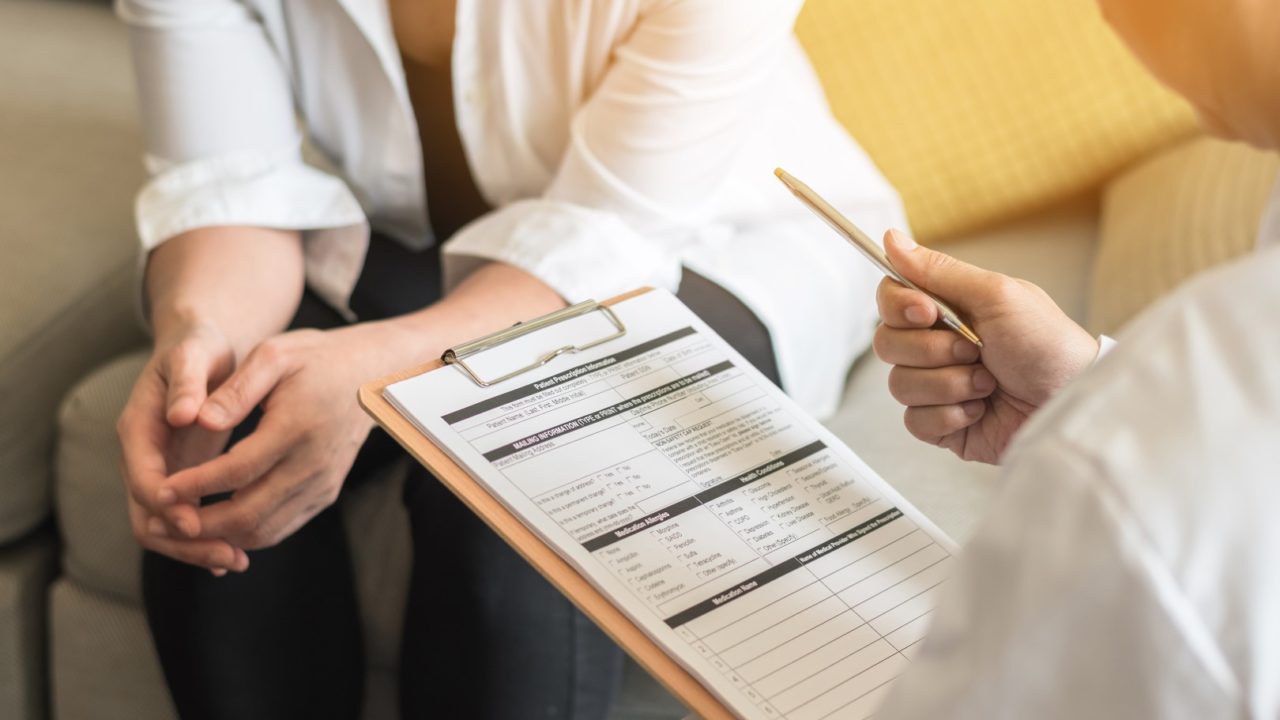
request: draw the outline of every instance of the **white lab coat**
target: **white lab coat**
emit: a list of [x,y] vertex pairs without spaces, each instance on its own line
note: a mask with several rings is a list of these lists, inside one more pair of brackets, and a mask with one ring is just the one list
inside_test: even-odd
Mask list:
[[1278,186],[1255,254],[1197,278],[1134,322],[1109,353],[1034,418],[1011,447],[1003,474],[1004,487],[964,553],[958,571],[945,587],[928,634],[878,717],[894,720],[1103,718],[1188,720],[1280,717],[1280,427],[1280,190]]
[[[874,234],[906,222],[896,194],[830,114],[815,76],[791,31],[800,0],[459,0],[452,62],[457,121],[466,156],[481,193],[495,209],[464,228],[445,245],[446,281],[452,285],[485,260],[506,262],[534,274],[570,301],[605,297],[645,284],[674,290],[684,265],[727,287],[759,315],[772,335],[784,385],[805,407],[821,415],[833,410],[848,365],[867,346],[873,325],[876,273],[784,191],[770,173],[779,164],[810,182]],[[360,270],[370,224],[413,247],[430,245],[419,140],[385,0],[117,0],[118,12],[131,29],[152,179],[138,196],[136,216],[145,250],[194,227],[238,224],[304,230],[308,283],[332,304],[343,309]],[[333,175],[304,164],[301,158],[299,119],[312,142],[333,162]]]

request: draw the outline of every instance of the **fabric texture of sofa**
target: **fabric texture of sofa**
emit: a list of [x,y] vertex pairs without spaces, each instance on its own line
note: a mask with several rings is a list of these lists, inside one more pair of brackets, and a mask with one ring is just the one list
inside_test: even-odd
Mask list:
[[49,525],[57,408],[68,387],[93,367],[143,341],[128,301],[135,263],[130,209],[136,185],[143,177],[135,115],[122,35],[116,31],[104,7],[69,2],[0,2],[0,168],[0,371],[0,717],[18,720],[44,717],[48,709],[47,590],[57,571],[57,547]]
[[[139,597],[140,553],[128,532],[113,423],[145,358],[145,342],[131,308],[137,248],[129,208],[142,179],[141,152],[124,31],[104,4],[79,0],[4,0],[0,6],[0,146],[0,400],[0,717],[14,720],[104,718],[167,720],[175,716],[151,644]],[[839,414],[828,421],[834,431],[958,541],[966,538],[995,486],[994,468],[966,464],[912,439],[902,426],[900,410],[886,390],[887,367],[867,356],[854,367]],[[963,258],[1038,282],[1076,318],[1085,319],[1100,219],[1100,189],[1095,187],[1073,199],[967,236],[949,238],[946,248]],[[407,524],[396,490],[399,476],[394,472],[362,489],[347,503],[345,517],[362,534],[355,563],[370,663],[366,718],[394,717],[394,677],[408,559]],[[632,664],[615,717],[640,719],[682,717],[680,706]]]
[[797,22],[797,34],[811,56],[835,112],[901,194],[916,235],[925,242],[943,239],[1083,193],[1161,144],[1194,132],[1194,116],[1185,102],[1155,82],[1106,25],[1096,2],[1073,0],[975,0],[967,3],[948,0],[808,0]]

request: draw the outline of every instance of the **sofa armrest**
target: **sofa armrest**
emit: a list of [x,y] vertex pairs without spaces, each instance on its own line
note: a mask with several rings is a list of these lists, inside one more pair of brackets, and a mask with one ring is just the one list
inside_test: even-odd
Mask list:
[[[17,337],[12,326],[0,326],[5,340],[12,343],[12,351],[0,358],[0,543],[6,543],[29,532],[48,516],[50,508],[53,446],[57,408],[67,389],[96,364],[143,341],[127,299],[134,286],[132,269],[116,267],[78,293],[46,298],[63,306],[57,316]],[[5,271],[0,269],[0,288],[9,286]],[[8,292],[0,292],[0,303],[13,302]]]
[[5,92],[0,95],[0,137],[4,138],[3,170],[0,174],[0,372],[0,543],[6,543],[38,526],[49,514],[52,450],[58,404],[66,390],[91,368],[144,340],[132,311],[133,274],[138,250],[131,215],[133,194],[144,180],[126,35],[106,4],[23,2],[0,3],[0,67],[5,67]]

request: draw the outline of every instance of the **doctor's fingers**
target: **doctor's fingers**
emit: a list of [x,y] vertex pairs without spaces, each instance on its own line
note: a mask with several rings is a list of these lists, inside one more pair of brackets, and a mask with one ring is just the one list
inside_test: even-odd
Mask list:
[[873,340],[873,348],[880,359],[889,364],[920,368],[937,368],[961,364],[970,364],[979,360],[979,351],[976,345],[966,340],[953,331],[941,329],[901,329],[882,324],[877,327]]
[[890,370],[888,382],[891,395],[902,404],[911,407],[958,404],[963,402],[987,397],[996,389],[996,380],[982,364],[972,364],[926,369],[896,366]]
[[884,324],[896,328],[928,328],[937,322],[937,308],[933,301],[923,292],[909,288],[887,276],[882,279],[877,288],[876,299],[880,316]]
[[935,445],[942,444],[942,440],[971,426],[981,420],[986,411],[986,403],[982,400],[971,400],[963,403],[945,405],[908,407],[904,413],[904,424],[910,433],[916,438]]

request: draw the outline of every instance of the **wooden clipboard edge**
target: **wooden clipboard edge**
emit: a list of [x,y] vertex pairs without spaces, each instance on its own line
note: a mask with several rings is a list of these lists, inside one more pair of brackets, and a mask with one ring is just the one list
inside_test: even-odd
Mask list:
[[[494,531],[616,642],[621,648],[696,715],[707,720],[733,720],[736,716],[704,686],[671,657],[588,581],[437,446],[427,438],[383,396],[386,386],[442,367],[444,362],[436,360],[365,384],[358,390],[358,403],[371,417],[419,462],[426,467]],[[650,288],[641,288],[604,301],[603,305],[613,305],[647,292]]]

